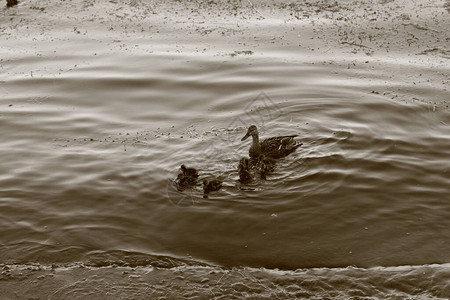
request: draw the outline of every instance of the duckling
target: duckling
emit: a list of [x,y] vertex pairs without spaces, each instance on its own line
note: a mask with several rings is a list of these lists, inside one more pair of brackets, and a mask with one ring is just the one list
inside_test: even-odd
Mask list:
[[262,157],[259,163],[260,173],[261,179],[266,180],[267,174],[273,172],[275,168],[276,159],[266,157]]
[[190,188],[196,185],[197,184],[197,180],[191,177],[186,177],[179,173],[175,182],[177,185],[178,190],[182,191],[187,188]]
[[177,177],[176,182],[178,190],[182,191],[187,188],[191,188],[197,184],[198,175],[199,177],[197,170],[193,168],[187,168],[183,163],[180,168],[180,172]]
[[18,0],[7,0],[7,5],[5,5],[9,8],[14,6],[18,4]]
[[203,193],[203,198],[208,198],[208,194],[211,192],[217,191],[221,189],[222,187],[222,181],[218,180],[219,179],[210,180],[210,181],[205,179],[203,182],[203,189],[204,195]]
[[194,168],[187,168],[183,163],[180,167],[180,171],[182,172],[183,176],[195,178],[198,178],[198,171]]
[[244,184],[247,184],[253,181],[250,171],[249,162],[249,159],[244,157],[242,159],[241,157],[238,167],[239,181]]

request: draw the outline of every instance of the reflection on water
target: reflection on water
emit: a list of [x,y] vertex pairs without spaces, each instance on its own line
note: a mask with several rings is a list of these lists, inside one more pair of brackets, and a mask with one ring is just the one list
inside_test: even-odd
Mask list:
[[[364,92],[362,88],[354,87],[351,79],[333,78],[327,67],[315,67],[253,59],[229,59],[222,61],[205,59],[165,56],[145,57],[99,58],[88,66],[54,76],[19,77],[4,75],[0,87],[4,93],[1,103],[0,221],[3,231],[0,252],[4,262],[26,263],[31,262],[51,263],[90,260],[93,253],[107,253],[118,250],[192,258],[228,266],[244,266],[289,269],[313,267],[380,266],[415,265],[449,262],[450,214],[448,207],[450,138],[448,114],[424,105],[401,104],[389,101],[382,95]],[[265,181],[246,189],[238,183],[237,166],[240,158],[248,155],[249,142],[240,141],[250,123],[258,125],[261,137],[298,133],[303,146],[286,158],[280,159],[275,170]],[[223,188],[206,199],[202,198],[201,185],[182,194],[172,187],[180,164],[197,167],[201,178],[216,177],[223,179]],[[65,57],[68,63],[77,57]]]

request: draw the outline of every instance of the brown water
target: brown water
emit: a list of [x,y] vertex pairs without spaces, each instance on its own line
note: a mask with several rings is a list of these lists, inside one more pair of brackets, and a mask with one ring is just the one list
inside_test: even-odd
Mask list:
[[[1,116],[2,156],[0,184],[3,237],[0,255],[4,262],[15,263],[39,262],[44,264],[99,260],[99,256],[119,250],[191,258],[225,266],[244,266],[285,269],[358,266],[363,267],[431,264],[448,262],[450,258],[449,167],[450,143],[449,114],[426,105],[401,104],[376,94],[366,92],[353,81],[333,77],[327,68],[262,59],[239,59],[222,61],[205,57],[167,56],[145,57],[99,57],[88,66],[53,77],[43,76],[30,78],[12,77],[4,78]],[[297,152],[280,161],[275,172],[251,191],[241,191],[236,170],[240,156],[247,156],[249,142],[240,142],[248,124],[258,124],[262,136],[297,133],[304,144]],[[198,168],[202,177],[215,176],[224,179],[224,189],[203,200],[200,191],[178,193],[171,183],[182,163]],[[54,60],[72,60],[74,57],[51,57],[28,62],[45,65]]]
[[[367,69],[365,64],[354,66],[318,63],[322,59],[297,53],[265,52],[263,56],[240,53],[235,56],[204,53],[163,53],[157,51],[149,55],[97,54],[49,54],[37,57],[25,54],[15,59],[2,61],[0,80],[0,224],[2,231],[0,250],[1,264],[86,265],[93,268],[119,266],[173,268],[188,265],[191,271],[208,275],[205,263],[221,274],[227,267],[240,267],[247,276],[260,276],[288,292],[291,282],[309,282],[311,288],[320,277],[321,290],[310,289],[304,296],[331,296],[345,284],[339,295],[352,296],[351,287],[355,285],[367,295],[375,297],[399,296],[448,297],[448,273],[450,257],[450,129],[450,114],[439,105],[401,100],[431,98],[449,99],[449,92],[431,85],[416,87],[381,71]],[[256,124],[262,137],[297,133],[303,146],[286,158],[280,160],[274,173],[265,181],[249,186],[238,184],[237,164],[240,158],[248,155],[249,141],[239,141],[250,124]],[[224,188],[203,200],[200,187],[180,194],[172,185],[181,164],[198,168],[202,178],[218,177],[224,180]],[[430,67],[424,63],[413,65],[415,73],[448,72],[448,64]],[[405,68],[406,61],[389,57],[381,61],[387,70]],[[55,299],[71,294],[81,298],[85,295],[74,287],[53,295]],[[434,280],[422,286],[423,273]],[[270,276],[282,273],[283,283]],[[399,280],[398,286],[390,286],[389,281]],[[249,290],[247,295],[258,295],[258,291]],[[74,66],[68,70],[59,66]]]

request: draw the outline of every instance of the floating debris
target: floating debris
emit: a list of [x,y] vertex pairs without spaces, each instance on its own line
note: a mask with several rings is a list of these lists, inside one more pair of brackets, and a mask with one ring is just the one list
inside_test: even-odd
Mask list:
[[254,52],[250,50],[244,50],[242,51],[234,51],[234,53],[231,53],[230,56],[233,57],[240,55],[250,55],[254,54]]

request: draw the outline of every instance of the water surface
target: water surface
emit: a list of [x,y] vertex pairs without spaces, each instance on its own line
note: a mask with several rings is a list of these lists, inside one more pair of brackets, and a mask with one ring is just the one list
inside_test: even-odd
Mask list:
[[[69,263],[84,262],[107,266],[134,257],[162,255],[229,267],[263,267],[269,269],[295,270],[301,268],[389,267],[408,265],[421,266],[450,262],[449,162],[450,148],[449,114],[435,106],[392,100],[387,90],[394,84],[383,74],[373,73],[370,89],[350,70],[338,75],[331,66],[259,57],[200,56],[155,54],[146,56],[99,56],[94,59],[75,56],[24,57],[22,62],[43,69],[56,62],[68,65],[89,61],[69,71],[20,74],[20,63],[4,62],[0,86],[3,96],[0,103],[1,142],[0,187],[0,220],[3,231],[0,252],[3,263]],[[236,169],[240,157],[247,156],[250,141],[240,142],[249,124],[257,124],[262,137],[296,133],[303,145],[297,152],[278,162],[276,170],[267,179],[249,187],[240,186]],[[218,177],[224,180],[224,188],[204,200],[201,196],[201,187],[180,194],[171,185],[181,164],[198,168],[202,178]],[[443,93],[430,88],[416,93]]]

